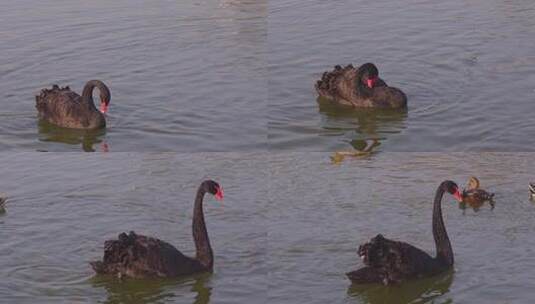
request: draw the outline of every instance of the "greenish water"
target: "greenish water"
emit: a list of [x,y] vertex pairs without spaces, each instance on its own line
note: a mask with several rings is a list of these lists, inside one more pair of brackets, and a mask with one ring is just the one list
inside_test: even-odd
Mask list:
[[[533,51],[535,36],[535,2],[529,0],[507,1],[421,1],[417,0],[395,1],[333,1],[311,0],[306,2],[294,0],[273,0],[269,2],[268,31],[269,142],[271,149],[290,151],[330,151],[350,148],[356,142],[372,139],[380,139],[382,151],[422,152],[453,151],[533,151],[535,128],[533,121],[533,102],[535,98],[535,57]],[[408,113],[387,119],[380,114],[367,117],[339,115],[323,111],[318,105],[314,85],[324,72],[332,69],[334,65],[361,64],[373,61],[378,67],[380,75],[389,85],[401,88],[408,95]]]
[[[6,213],[0,215],[0,303],[254,303],[266,300],[266,228],[263,220],[266,206],[265,165],[262,159],[244,154],[159,154],[115,153],[94,157],[90,154],[1,153],[0,162],[3,172],[0,183],[8,198]],[[116,238],[119,233],[132,230],[167,241],[189,256],[194,254],[191,226],[193,202],[198,185],[206,178],[216,179],[225,189],[225,198],[222,204],[207,196],[204,206],[207,226],[215,256],[215,269],[213,274],[204,274],[172,280],[126,280],[122,282],[115,278],[95,277],[88,262],[102,258],[104,240]]]
[[[527,184],[533,177],[535,153],[400,153],[386,152],[362,158],[347,158],[338,164],[333,164],[328,153],[297,153],[238,153],[160,154],[120,153],[94,154],[4,153],[0,155],[2,190],[7,196],[6,212],[0,215],[0,302],[13,303],[394,303],[529,303],[533,297],[531,284],[535,279],[535,242],[532,235],[535,230],[535,202],[528,200]],[[464,210],[448,195],[443,202],[443,213],[455,255],[454,271],[437,276],[388,287],[380,285],[352,286],[344,273],[363,266],[356,253],[357,246],[379,233],[389,238],[408,242],[434,255],[434,244],[431,229],[432,198],[438,184],[448,178],[463,186],[470,175],[478,176],[484,188],[495,193],[495,209],[486,204],[478,211]],[[168,241],[186,254],[192,254],[191,218],[193,199],[198,184],[207,177],[217,181],[225,188],[225,199],[221,205],[210,197],[204,202],[208,230],[215,254],[215,270],[213,274],[202,274],[167,280],[121,280],[111,277],[95,276],[87,262],[101,258],[104,240],[116,237],[118,233],[131,230]]]
[[[180,152],[258,150],[265,149],[267,136],[265,110],[267,95],[267,77],[265,67],[267,1],[263,0],[190,0],[175,2],[160,0],[148,2],[140,0],[38,1],[20,0],[4,5],[0,11],[0,142],[0,151],[95,151],[125,152],[176,151]],[[86,134],[66,129],[41,128],[36,120],[35,97],[41,89],[56,84],[70,87],[80,94],[86,81],[97,78],[103,80],[110,88],[112,96],[106,132]]]
[[[534,294],[532,284],[535,279],[535,241],[532,234],[535,229],[535,203],[529,200],[527,187],[535,169],[535,154],[465,153],[392,153],[384,152],[368,158],[347,160],[333,166],[328,153],[282,153],[270,158],[270,187],[268,271],[270,303],[531,303]],[[379,233],[388,238],[409,242],[434,256],[434,243],[431,227],[432,202],[436,188],[443,180],[450,179],[464,186],[470,174],[479,177],[483,188],[496,193],[496,205],[493,211],[487,204],[477,212],[467,208],[464,213],[451,196],[444,196],[443,215],[455,255],[454,272],[390,287],[378,285],[352,286],[344,273],[364,266],[357,254],[357,247]]]

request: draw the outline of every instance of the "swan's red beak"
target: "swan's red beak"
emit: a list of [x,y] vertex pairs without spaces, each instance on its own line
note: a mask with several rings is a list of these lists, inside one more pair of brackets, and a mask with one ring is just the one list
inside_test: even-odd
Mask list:
[[372,77],[374,78],[368,78],[367,81],[367,85],[369,88],[373,88],[374,87],[377,80],[377,77]]
[[215,198],[220,201],[222,201],[224,197],[224,193],[222,187],[218,187],[217,190],[216,195],[215,193]]
[[100,105],[100,112],[103,112],[101,113],[106,114],[108,111],[108,104],[104,103],[106,102],[101,102]]
[[459,189],[456,189],[456,191],[453,195],[453,196],[458,202],[462,202],[463,200],[463,196]]

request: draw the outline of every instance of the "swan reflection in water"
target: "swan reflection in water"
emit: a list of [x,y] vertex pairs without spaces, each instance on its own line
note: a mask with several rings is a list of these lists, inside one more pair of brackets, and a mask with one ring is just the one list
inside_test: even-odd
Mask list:
[[[71,145],[81,145],[82,150],[86,152],[93,152],[97,151],[104,152],[109,152],[109,146],[104,139],[107,130],[104,128],[93,130],[86,130],[65,128],[56,126],[43,120],[39,120],[38,124],[39,140],[43,142],[54,142]],[[98,148],[94,146],[98,144]]]
[[372,304],[383,303],[429,303],[435,298],[443,295],[449,292],[454,276],[453,270],[451,270],[436,276],[413,280],[396,285],[385,286],[381,284],[375,284],[361,285],[353,284],[348,288],[347,293],[349,297],[358,299],[359,302]]
[[121,280],[113,276],[94,276],[91,280],[94,287],[99,288],[103,287],[107,292],[107,298],[102,302],[108,304],[114,304],[125,303],[138,304],[168,302],[174,302],[198,304],[205,304],[210,303],[212,289],[209,285],[211,273],[200,273],[195,275],[174,279],[125,279]]
[[319,111],[322,116],[322,128],[335,134],[339,134],[345,136],[349,133],[356,133],[348,135],[351,139],[347,141],[354,149],[359,150],[367,146],[366,140],[373,140],[382,141],[386,140],[388,136],[401,133],[406,127],[405,121],[408,116],[407,110],[401,109],[394,110],[392,109],[356,109],[349,107],[337,105],[330,102],[326,98],[319,97],[317,100],[319,107]]

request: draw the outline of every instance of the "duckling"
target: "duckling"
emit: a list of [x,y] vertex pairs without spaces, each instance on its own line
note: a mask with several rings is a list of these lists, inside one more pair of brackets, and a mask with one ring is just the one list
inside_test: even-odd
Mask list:
[[532,200],[535,200],[535,183],[529,183],[529,187],[530,197]]
[[488,201],[492,209],[494,209],[495,204],[493,200],[494,193],[490,193],[480,188],[480,182],[475,176],[471,176],[468,181],[466,187],[463,192],[461,207],[463,210],[468,204],[474,211],[478,211],[481,206],[487,201]]
[[346,157],[357,158],[364,158],[369,156],[375,153],[374,148],[380,145],[379,141],[376,139],[372,139],[372,141],[369,145],[368,142],[365,148],[361,150],[341,151],[334,152],[332,156],[331,155],[331,160],[333,164],[340,164]]

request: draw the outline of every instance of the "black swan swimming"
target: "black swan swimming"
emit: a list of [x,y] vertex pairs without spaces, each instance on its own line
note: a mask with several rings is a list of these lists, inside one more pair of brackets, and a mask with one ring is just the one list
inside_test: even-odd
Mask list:
[[462,194],[459,190],[458,186],[452,181],[443,181],[437,189],[434,201],[432,223],[432,228],[436,246],[436,257],[432,257],[423,251],[407,243],[386,239],[380,234],[373,238],[368,242],[358,247],[358,254],[366,266],[358,270],[347,273],[348,278],[354,283],[358,284],[381,283],[387,285],[393,283],[399,283],[405,280],[438,274],[451,268],[454,262],[454,258],[452,249],[442,217],[441,204],[442,198],[445,192],[452,194],[458,201],[462,201]]
[[343,68],[340,66],[335,66],[333,71],[325,72],[322,77],[315,85],[316,90],[320,96],[340,105],[350,106],[356,108],[369,108],[404,109],[407,105],[407,97],[400,89],[388,86],[378,75],[378,68],[372,63],[367,63],[356,69],[351,64]]
[[109,240],[105,242],[104,256],[102,261],[95,261],[90,263],[96,273],[115,275],[120,278],[125,277],[139,278],[154,277],[173,277],[201,272],[213,272],[213,252],[209,240],[203,214],[203,199],[206,192],[213,194],[217,200],[223,200],[223,190],[217,183],[211,180],[207,180],[202,183],[198,189],[195,200],[192,225],[193,235],[196,248],[196,254],[194,258],[186,256],[170,244],[155,238],[139,235],[132,231],[128,234],[122,232],[116,240]]
[[[111,97],[108,87],[101,80],[91,80],[86,83],[81,96],[70,90],[69,86],[61,88],[55,85],[50,89],[45,89],[41,90],[40,95],[36,96],[36,106],[39,118],[55,125],[68,128],[83,129],[91,129],[102,128],[106,126],[105,114],[107,113]],[[98,110],[93,102],[92,92],[95,87],[98,88],[100,95],[100,107]]]

